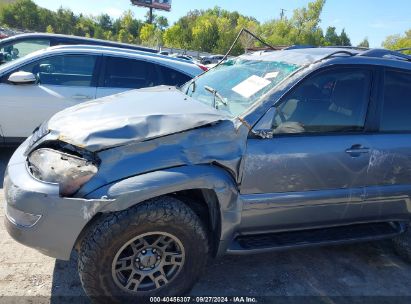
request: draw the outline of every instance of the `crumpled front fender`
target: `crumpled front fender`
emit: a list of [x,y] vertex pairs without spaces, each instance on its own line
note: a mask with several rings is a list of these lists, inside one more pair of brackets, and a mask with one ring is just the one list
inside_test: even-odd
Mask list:
[[185,190],[202,189],[208,189],[214,191],[218,199],[221,217],[220,221],[221,227],[221,241],[230,241],[236,226],[240,225],[242,205],[238,195],[237,186],[232,176],[225,170],[216,166],[210,165],[195,165],[178,167],[152,172],[128,178],[112,184],[107,185],[93,192],[86,197],[89,199],[98,198],[102,198],[113,200],[113,202],[105,206],[100,212],[114,212],[124,210],[149,199],[176,192]]

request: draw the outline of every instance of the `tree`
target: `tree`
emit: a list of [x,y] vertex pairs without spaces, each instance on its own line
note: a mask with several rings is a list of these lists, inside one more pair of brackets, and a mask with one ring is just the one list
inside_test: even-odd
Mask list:
[[80,17],[79,17],[76,25],[75,26],[75,34],[80,35],[78,36],[94,37],[94,34],[96,26],[95,22],[91,19],[91,18],[80,15]]
[[324,39],[323,32],[319,25],[321,20],[320,18],[322,10],[325,4],[325,0],[315,0],[307,5],[309,6],[294,10],[292,18],[273,19],[261,25],[261,36],[273,45],[321,45]]
[[39,23],[37,29],[38,27],[38,31],[42,31],[46,30],[47,32],[47,27],[49,26],[55,27],[56,23],[55,13],[47,9],[42,8],[38,8]]
[[164,43],[166,46],[179,48],[184,49],[188,48],[188,44],[186,40],[184,40],[183,35],[184,35],[182,27],[178,24],[176,24],[164,31],[163,37]]
[[345,29],[343,29],[341,33],[339,38],[340,40],[340,45],[345,46],[351,46],[351,42],[348,36],[345,31]]
[[[71,10],[61,7],[55,12],[38,6],[31,0],[16,0],[12,3],[0,5],[0,23],[8,27],[25,29],[31,31],[46,31],[65,34],[72,34],[129,43],[141,43],[152,46],[157,46],[163,43],[168,46],[223,54],[227,52],[240,30],[246,28],[260,36],[272,45],[282,45],[286,46],[295,44],[314,45],[350,45],[350,40],[344,29],[339,36],[334,27],[327,28],[325,36],[319,25],[322,10],[325,4],[325,0],[314,0],[306,6],[295,10],[291,18],[274,19],[261,24],[253,17],[245,16],[235,11],[233,12],[216,7],[205,10],[194,10],[189,12],[170,27],[167,18],[154,15],[153,25],[148,25],[137,19],[131,10],[125,11],[120,18],[112,19],[109,15],[89,16],[74,14]],[[233,49],[231,55],[238,55],[248,48],[262,45],[249,35],[243,34]],[[387,39],[387,44],[394,48],[398,45],[408,46],[408,33],[405,37],[400,35],[392,36]]]
[[304,7],[300,9],[295,9],[291,22],[294,28],[290,33],[292,41],[296,44],[317,45],[321,44],[322,33],[319,29],[319,24],[321,21],[320,17],[324,6],[326,1],[324,0],[315,0],[315,1],[308,3],[308,7]]
[[328,27],[326,31],[326,33],[324,37],[324,44],[327,46],[334,46],[341,45],[341,41],[340,38],[336,32],[336,28],[334,27]]
[[358,47],[362,47],[369,48],[369,44],[368,37],[365,37],[358,45]]
[[118,42],[128,43],[132,43],[133,41],[133,37],[127,30],[123,29],[122,28],[119,32],[118,37]]
[[166,17],[162,16],[157,16],[155,20],[155,24],[159,29],[163,31],[169,26],[168,19]]
[[[388,49],[395,50],[405,48],[411,48],[411,29],[406,32],[405,31],[405,35],[396,35],[388,36],[382,45],[386,48]],[[407,51],[406,53],[411,54],[411,52]]]
[[99,16],[98,15],[97,20],[98,26],[104,31],[108,31],[112,29],[113,23],[113,22],[111,18],[108,14],[103,14]]
[[56,24],[55,29],[56,33],[67,34],[74,34],[75,32],[76,25],[78,21],[79,18],[75,16],[73,12],[69,9],[65,9],[61,7],[57,10],[56,19]]
[[125,30],[129,33],[134,36],[137,36],[141,27],[141,22],[135,19],[134,16],[133,11],[129,10],[125,12],[124,13],[120,19],[120,24],[121,28]]
[[196,20],[195,24],[192,29],[192,38],[193,36],[192,47],[195,49],[207,52],[212,52],[216,46],[219,38],[219,33],[217,24],[216,19],[218,19],[214,16],[203,15]]
[[109,40],[115,40],[115,38],[112,31],[107,31],[105,32],[104,33],[104,39]]
[[266,23],[261,26],[261,31],[262,37],[266,39],[270,44],[275,45],[291,45],[295,43],[291,39],[290,34],[293,29],[291,22],[287,18],[280,20],[272,20]]
[[105,39],[105,33],[103,29],[99,26],[96,26],[94,29],[94,34],[93,38],[100,39]]
[[[123,14],[113,25],[114,29],[114,32],[118,32],[119,34],[118,40],[123,42],[134,43],[138,43],[142,24],[139,20],[135,19],[133,12],[130,10],[126,10]],[[115,28],[118,27],[118,29]]]
[[[216,43],[214,50],[217,53],[226,53],[230,47],[236,36],[236,28],[232,28],[232,21],[227,17],[221,17],[216,19],[216,22],[219,34],[219,37]],[[233,30],[228,30],[231,28]]]
[[40,27],[39,19],[38,8],[36,4],[30,0],[21,0],[3,7],[1,13],[1,22],[11,27],[21,29],[46,30],[43,28]]
[[[213,9],[203,10],[197,10],[191,11],[185,16],[181,18],[173,25],[164,31],[163,39],[166,46],[187,49],[194,49],[208,52],[219,53],[226,53],[232,44],[238,33],[243,27],[247,28],[254,32],[258,33],[260,25],[255,19],[241,15],[237,12],[231,12],[215,6]],[[239,43],[233,48],[232,55],[238,55],[244,52],[244,48],[254,45],[255,40],[244,34],[241,38]]]
[[185,49],[191,49],[193,37],[192,33],[192,29],[195,22],[201,13],[198,11],[189,11],[187,15],[180,18],[174,25],[170,27],[165,31],[163,35],[163,39],[166,46],[173,47]]
[[49,33],[54,33],[54,30],[52,26],[50,25],[48,25],[46,29],[46,32]]
[[[260,25],[259,24],[256,20],[242,16],[239,16],[237,20],[236,34],[238,32],[243,28],[245,28],[250,31],[256,34],[258,34],[259,29]],[[247,34],[244,34],[240,39],[241,44],[244,50],[246,50],[251,47],[255,45],[255,38]],[[234,39],[231,39],[231,44]]]
[[147,23],[142,26],[140,33],[140,39],[143,45],[152,46],[158,46],[162,44],[162,32],[158,29],[156,28],[154,24],[149,24]]

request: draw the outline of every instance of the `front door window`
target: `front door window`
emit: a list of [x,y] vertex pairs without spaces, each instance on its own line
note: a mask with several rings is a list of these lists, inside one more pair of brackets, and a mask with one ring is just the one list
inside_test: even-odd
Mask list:
[[365,70],[353,69],[343,69],[341,70],[329,71],[321,73],[303,82],[299,87],[286,97],[284,101],[278,105],[273,128],[274,133],[278,134],[291,133],[319,133],[361,131],[364,127],[370,91],[370,72]]

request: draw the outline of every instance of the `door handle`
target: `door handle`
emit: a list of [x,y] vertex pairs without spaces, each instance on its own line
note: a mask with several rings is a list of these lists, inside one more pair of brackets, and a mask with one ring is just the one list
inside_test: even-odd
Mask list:
[[75,99],[83,100],[86,99],[92,99],[92,97],[87,95],[73,95],[72,98]]
[[366,154],[370,152],[370,149],[361,145],[353,145],[353,146],[345,151],[346,153],[351,155],[352,156],[359,156],[361,154]]

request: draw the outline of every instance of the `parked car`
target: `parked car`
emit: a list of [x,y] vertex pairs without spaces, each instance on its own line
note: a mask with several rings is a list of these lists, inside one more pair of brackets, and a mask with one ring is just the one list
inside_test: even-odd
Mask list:
[[108,302],[134,297],[183,295],[193,286],[204,268],[208,258],[225,254],[248,254],[312,246],[384,239],[392,239],[395,250],[405,258],[411,260],[410,200],[411,188],[411,57],[387,50],[360,51],[352,49],[313,48],[286,50],[255,55],[246,55],[230,60],[178,88],[164,86],[138,90],[73,107],[58,113],[40,127],[13,155],[8,166],[4,184],[7,230],[14,239],[58,259],[69,260],[73,247],[78,250],[80,278],[86,293],[91,297],[105,296]]
[[220,62],[224,57],[224,55],[215,55],[211,56],[205,56],[201,58],[201,63],[205,65],[214,64],[216,64]]
[[96,45],[121,48],[143,51],[153,53],[157,53],[158,51],[154,49],[128,44],[113,42],[104,40],[81,37],[66,35],[39,33],[30,33],[28,34],[21,34],[5,39],[0,42],[0,64],[14,60],[25,56],[33,52],[53,46],[62,45]]
[[209,67],[202,64],[201,61],[200,61],[196,59],[191,56],[187,55],[175,54],[171,55],[169,55],[170,57],[175,58],[176,58],[187,61],[194,63],[200,67],[205,71],[208,71]]
[[177,58],[189,61],[193,61],[194,59],[194,58],[188,55],[178,54],[169,55],[172,56],[170,57]]
[[16,61],[10,62],[0,67],[0,141],[8,145],[20,143],[31,134],[35,128],[58,111],[85,101],[119,93],[127,90],[160,85],[181,85],[204,71],[195,64],[185,61],[151,53],[107,47],[95,46],[62,46],[36,52]]
[[[17,32],[17,31],[12,29],[0,27],[0,40],[7,38],[11,36],[17,35],[18,34],[22,32]],[[1,40],[0,42],[1,44]]]

